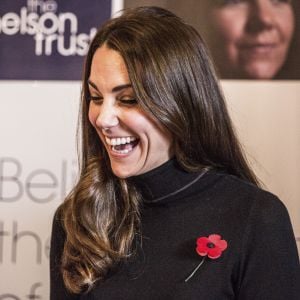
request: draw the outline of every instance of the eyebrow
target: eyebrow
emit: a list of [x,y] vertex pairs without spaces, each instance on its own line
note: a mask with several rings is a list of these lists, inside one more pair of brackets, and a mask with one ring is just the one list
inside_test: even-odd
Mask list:
[[[117,86],[112,89],[112,92],[118,92],[127,88],[133,87],[132,86],[129,82],[128,84],[124,84],[120,85]],[[90,85],[99,92],[98,88],[95,83],[94,83],[90,80],[88,80],[88,84]]]

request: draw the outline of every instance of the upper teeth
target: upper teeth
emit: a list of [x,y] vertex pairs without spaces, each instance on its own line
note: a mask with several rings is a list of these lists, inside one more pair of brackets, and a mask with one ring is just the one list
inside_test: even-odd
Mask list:
[[132,137],[125,137],[111,138],[105,137],[106,143],[109,145],[113,146],[129,143],[137,139],[135,138],[137,137],[134,137],[130,136]]

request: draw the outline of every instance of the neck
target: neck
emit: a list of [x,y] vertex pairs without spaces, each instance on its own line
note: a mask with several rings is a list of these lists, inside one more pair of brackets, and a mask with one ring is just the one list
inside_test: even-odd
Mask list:
[[136,176],[129,178],[130,182],[134,184],[141,194],[142,195],[143,203],[148,204],[163,204],[183,197],[186,192],[197,182],[206,174],[206,169],[199,172],[188,172],[183,169],[179,164],[175,158],[173,158],[160,166],[146,173]]

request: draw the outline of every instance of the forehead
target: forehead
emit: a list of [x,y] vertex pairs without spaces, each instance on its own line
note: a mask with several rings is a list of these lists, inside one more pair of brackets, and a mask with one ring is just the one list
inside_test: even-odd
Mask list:
[[120,84],[129,83],[129,78],[126,66],[124,61],[120,54],[116,51],[109,48],[105,45],[104,45],[97,49],[92,59],[90,75],[89,79],[97,84],[110,83],[114,84],[114,82]]

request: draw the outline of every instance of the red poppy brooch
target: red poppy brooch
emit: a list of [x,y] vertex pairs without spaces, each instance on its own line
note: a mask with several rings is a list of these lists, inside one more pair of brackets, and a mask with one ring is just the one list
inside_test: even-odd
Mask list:
[[207,257],[211,259],[215,259],[219,258],[222,254],[223,251],[227,248],[227,244],[226,240],[221,239],[221,236],[217,234],[212,234],[207,237],[199,237],[197,240],[197,244],[196,251],[201,257],[202,255],[202,259],[198,265],[193,271],[185,280],[185,282],[186,282],[192,278],[197,271],[202,265]]

